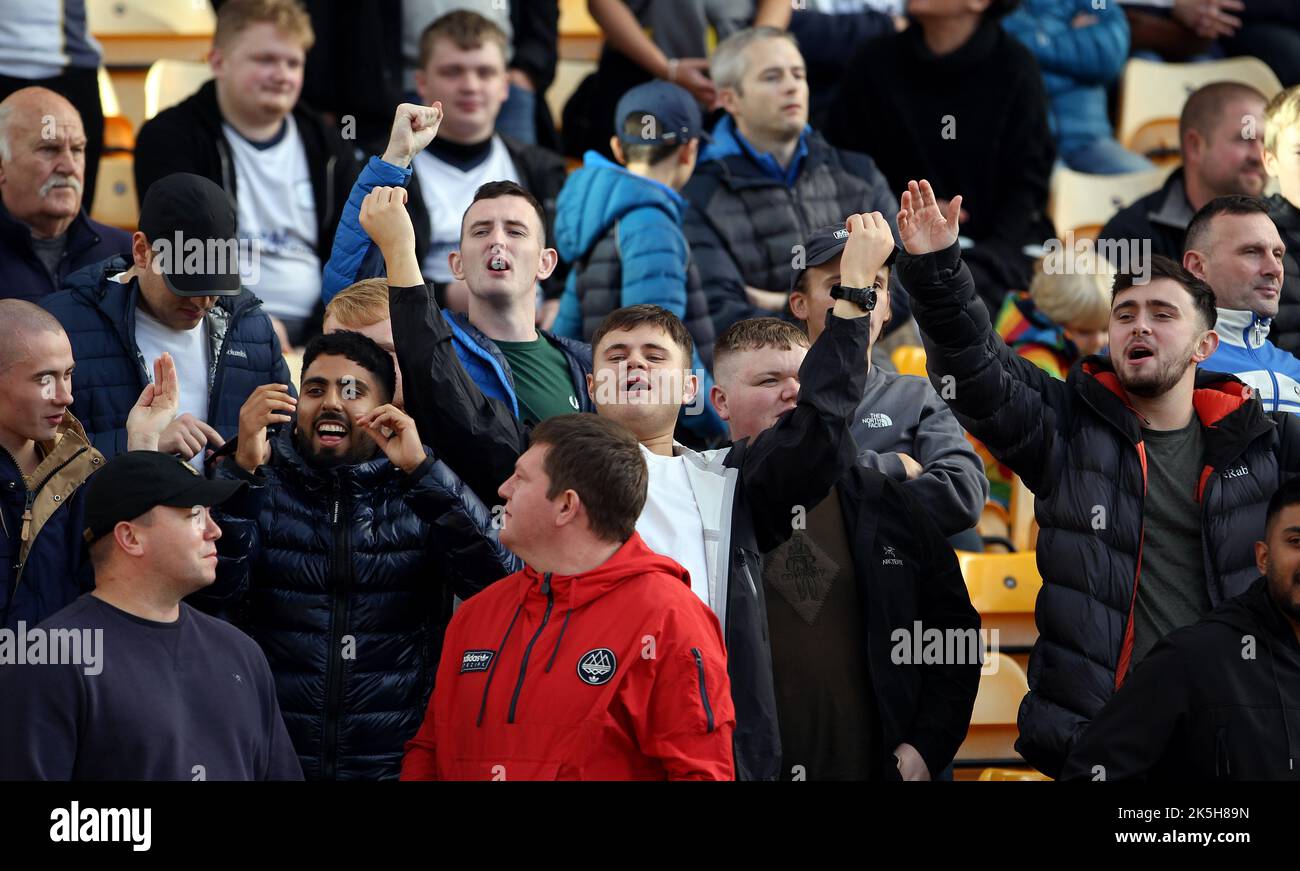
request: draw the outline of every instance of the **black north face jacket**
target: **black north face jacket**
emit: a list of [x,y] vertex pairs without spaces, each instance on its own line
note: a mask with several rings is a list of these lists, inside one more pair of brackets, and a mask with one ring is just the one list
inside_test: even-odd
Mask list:
[[[1011,351],[992,329],[985,307],[976,302],[974,285],[956,244],[949,249],[922,256],[901,255],[897,266],[914,300],[913,310],[923,336],[931,380],[965,427],[1022,478],[1035,497],[1035,515],[1040,528],[1037,561],[1044,583],[1035,607],[1039,638],[1029,659],[1029,691],[1020,708],[1018,751],[1041,771],[1057,777],[1074,742],[1125,680],[1133,649],[1133,609],[1141,574],[1146,465],[1142,426],[1106,357],[1094,356],[1078,361],[1062,383]],[[1204,465],[1194,490],[1201,509],[1204,585],[1213,606],[1245,591],[1257,575],[1252,544],[1262,535],[1267,502],[1280,483],[1300,471],[1300,420],[1288,413],[1266,414],[1248,387],[1232,376],[1198,369],[1193,405],[1205,431]]]

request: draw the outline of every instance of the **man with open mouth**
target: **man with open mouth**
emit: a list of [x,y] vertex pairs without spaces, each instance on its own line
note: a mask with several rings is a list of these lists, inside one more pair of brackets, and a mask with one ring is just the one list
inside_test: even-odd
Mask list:
[[1266,412],[1248,386],[1234,376],[1199,368],[1219,347],[1214,290],[1177,263],[1157,254],[1149,265],[1149,282],[1132,272],[1119,272],[1113,287],[1107,355],[1077,360],[1066,381],[1056,380],[1009,349],[993,330],[957,244],[960,197],[941,210],[928,181],[910,182],[897,220],[907,253],[899,258],[899,270],[925,341],[930,379],[963,425],[1023,480],[1035,497],[1038,563],[1044,582],[1035,607],[1040,636],[1028,661],[1029,692],[1020,706],[1018,750],[1031,764],[1055,778],[1084,729],[1161,639],[1251,586],[1259,576],[1253,544],[1263,526],[1267,501],[1282,481],[1300,472],[1300,420],[1288,413]]
[[287,726],[307,779],[397,779],[405,742],[416,732],[427,703],[453,593],[464,600],[519,566],[514,557],[498,543],[492,515],[447,466],[429,455],[411,418],[392,404],[396,374],[391,356],[370,338],[355,332],[339,331],[313,338],[304,352],[301,396],[295,399],[284,384],[268,384],[253,392],[241,411],[239,436],[220,453],[214,475],[249,484],[249,499],[222,506],[216,517],[226,534],[218,543],[221,558],[217,581],[199,604],[230,617],[263,646],[276,679]]

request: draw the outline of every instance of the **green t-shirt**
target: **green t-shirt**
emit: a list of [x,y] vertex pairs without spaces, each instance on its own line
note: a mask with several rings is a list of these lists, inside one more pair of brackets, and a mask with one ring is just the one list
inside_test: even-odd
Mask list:
[[581,408],[570,376],[568,363],[563,353],[540,334],[536,340],[529,342],[495,341],[510,365],[522,420],[530,426],[553,416],[577,412]]

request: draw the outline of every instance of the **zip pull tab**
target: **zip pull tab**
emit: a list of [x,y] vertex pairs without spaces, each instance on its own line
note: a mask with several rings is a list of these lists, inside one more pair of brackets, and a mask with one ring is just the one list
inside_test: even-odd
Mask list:
[[540,589],[541,593],[549,597],[551,594],[551,572],[544,573],[544,579]]
[[22,517],[22,527],[20,537],[21,542],[27,542],[30,538],[31,527],[33,520],[33,505],[36,494],[29,490],[26,495],[24,511]]

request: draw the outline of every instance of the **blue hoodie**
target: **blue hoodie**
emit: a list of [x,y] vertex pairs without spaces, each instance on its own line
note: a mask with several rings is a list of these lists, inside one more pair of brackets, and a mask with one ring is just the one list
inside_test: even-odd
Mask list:
[[1216,352],[1200,364],[1200,368],[1232,374],[1252,387],[1266,411],[1300,412],[1300,359],[1276,346],[1267,339],[1272,319],[1262,318],[1250,311],[1218,308],[1215,330],[1221,338]]
[[660,305],[684,321],[696,342],[692,365],[701,375],[700,396],[707,424],[702,428],[687,417],[688,424],[700,434],[725,432],[707,400],[713,381],[701,358],[700,345],[708,352],[713,339],[711,324],[705,316],[707,335],[700,336],[688,315],[690,251],[681,227],[687,203],[675,190],[655,180],[636,175],[592,150],[584,155],[584,165],[569,176],[557,200],[555,227],[556,247],[562,259],[576,265],[568,277],[553,330],[554,334],[579,340],[585,339],[578,280],[585,267],[584,260],[617,223],[621,283],[615,302],[616,307],[643,304]]

